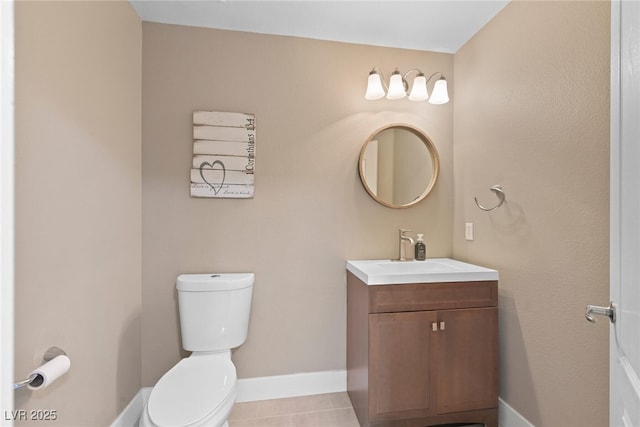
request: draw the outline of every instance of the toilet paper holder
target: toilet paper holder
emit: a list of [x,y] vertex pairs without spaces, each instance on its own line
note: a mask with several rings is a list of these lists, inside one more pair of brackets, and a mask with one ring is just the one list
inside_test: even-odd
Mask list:
[[[52,360],[56,357],[62,355],[66,355],[65,351],[55,346],[52,346],[46,351],[43,357],[43,361],[44,363],[48,362]],[[34,373],[28,377],[20,381],[14,382],[14,390],[16,390],[31,384],[38,379],[39,375]]]

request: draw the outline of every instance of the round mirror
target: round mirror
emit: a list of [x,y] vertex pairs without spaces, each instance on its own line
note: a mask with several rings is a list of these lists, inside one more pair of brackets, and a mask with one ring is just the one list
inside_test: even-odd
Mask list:
[[409,125],[403,124],[386,126],[374,132],[364,145],[360,153],[359,164],[359,174],[364,187],[369,194],[378,202],[385,206],[393,208],[406,208],[414,205],[426,197],[430,192],[436,183],[439,171],[439,158],[436,148],[429,138],[419,130]]

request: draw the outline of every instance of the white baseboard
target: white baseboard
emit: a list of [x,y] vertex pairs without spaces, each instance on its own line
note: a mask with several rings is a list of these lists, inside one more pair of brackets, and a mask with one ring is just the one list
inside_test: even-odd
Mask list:
[[320,394],[339,392],[344,392],[347,388],[347,375],[345,370],[337,370],[333,371],[327,371],[304,373],[264,377],[248,378],[238,380],[238,394],[236,402],[242,402],[273,399]]
[[139,418],[142,413],[142,411],[145,406],[151,391],[151,387],[145,387],[140,390],[133,398],[127,406],[112,423],[109,427],[137,427]]
[[[238,393],[236,402],[245,402],[330,393],[346,391],[346,370],[337,370],[264,377],[238,379]],[[148,400],[152,387],[143,387],[134,397],[124,410],[112,423],[110,427],[137,427],[138,420]],[[503,400],[499,398],[499,426],[504,427],[536,427]]]
[[[243,402],[322,394],[346,391],[346,371],[342,370],[302,373],[265,377],[238,379],[238,394],[235,402]],[[110,427],[137,427],[138,420],[148,400],[152,387],[146,387],[141,389],[122,412],[113,422]]]
[[499,426],[504,427],[536,427],[531,423],[506,402],[499,397]]

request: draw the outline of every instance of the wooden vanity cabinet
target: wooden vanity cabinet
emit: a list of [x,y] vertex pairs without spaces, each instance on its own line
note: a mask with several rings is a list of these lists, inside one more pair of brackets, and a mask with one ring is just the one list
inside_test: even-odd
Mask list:
[[347,360],[348,392],[360,424],[364,427],[421,427],[451,423],[484,424],[488,427],[498,427],[498,336],[497,281],[379,285],[367,285],[347,271]]

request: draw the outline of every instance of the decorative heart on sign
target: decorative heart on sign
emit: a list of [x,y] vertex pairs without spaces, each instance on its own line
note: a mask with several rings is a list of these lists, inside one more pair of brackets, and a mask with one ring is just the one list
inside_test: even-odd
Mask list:
[[[205,183],[209,185],[213,191],[216,196],[222,188],[225,180],[226,174],[226,169],[223,162],[219,160],[216,160],[212,162],[201,162],[199,169],[200,175]],[[220,184],[216,186],[207,180],[204,175],[203,170],[205,167],[211,170],[220,170],[222,173],[222,177],[220,181]],[[219,169],[215,167],[219,165]]]

